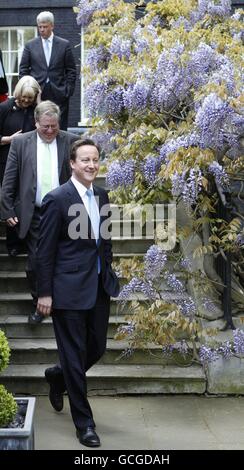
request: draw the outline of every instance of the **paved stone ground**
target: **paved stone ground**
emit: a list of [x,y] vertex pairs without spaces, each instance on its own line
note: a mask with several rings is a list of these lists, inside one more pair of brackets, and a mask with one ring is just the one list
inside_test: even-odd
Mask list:
[[[89,398],[94,414],[98,433],[102,442],[101,450],[175,450],[180,449],[195,450],[223,450],[227,449],[236,450],[244,450],[244,397],[215,397],[193,396],[158,396],[94,397]],[[83,450],[76,437],[70,414],[68,402],[66,397],[64,410],[60,413],[55,412],[51,407],[47,397],[37,397],[35,420],[35,426],[36,450]]]

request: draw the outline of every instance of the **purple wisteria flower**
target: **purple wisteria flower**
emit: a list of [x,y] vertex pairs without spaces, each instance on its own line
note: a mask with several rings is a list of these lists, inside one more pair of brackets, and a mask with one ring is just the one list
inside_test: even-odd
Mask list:
[[93,137],[91,137],[94,142],[99,145],[102,150],[106,154],[110,153],[112,151],[116,148],[116,146],[115,142],[111,140],[115,135],[116,134],[115,130],[111,130],[111,131],[100,132],[96,132],[96,133],[91,136]]
[[208,84],[209,83],[214,83],[220,85],[224,82],[226,86],[227,91],[233,96],[236,96],[236,84],[234,76],[234,69],[232,64],[229,59],[224,58],[220,67],[214,72],[212,74],[209,78]]
[[237,236],[236,241],[236,245],[239,247],[243,247],[244,249],[244,229],[243,229],[241,234],[240,232]]
[[157,112],[172,109],[178,105],[178,103],[187,97],[189,93],[191,85],[188,73],[186,67],[183,66],[181,62],[181,56],[184,51],[184,47],[182,44],[178,44],[169,51],[163,51],[159,57],[155,74],[150,100],[152,109]]
[[207,0],[198,0],[198,7],[194,10],[192,11],[190,15],[190,19],[192,26],[197,22],[202,20],[206,14],[213,16],[215,16],[226,17],[230,15],[231,11],[231,0],[220,0],[218,6],[215,2]]
[[99,71],[99,70],[107,65],[110,57],[109,53],[103,46],[99,46],[99,47],[89,49],[87,52],[86,60],[86,64],[90,67],[91,71],[96,72],[94,71]]
[[187,69],[188,73],[193,85],[197,88],[208,82],[210,73],[220,67],[223,62],[223,56],[217,53],[213,48],[208,45],[204,43],[200,43],[196,50],[191,52],[189,61],[187,65]]
[[122,302],[130,300],[131,296],[136,293],[140,293],[144,294],[147,299],[155,300],[157,298],[157,294],[155,290],[149,281],[148,282],[144,281],[141,279],[134,277],[128,284],[123,287],[118,297]]
[[174,344],[168,344],[162,347],[162,352],[166,357],[170,357],[174,352],[176,352],[184,356],[186,356],[189,352],[189,347],[185,339]]
[[192,27],[192,23],[184,17],[182,16],[181,16],[176,20],[172,20],[170,24],[172,29],[176,29],[182,26],[183,26],[186,31],[190,31]]
[[172,188],[172,192],[173,196],[177,197],[181,196],[186,207],[186,208],[190,209],[192,205],[196,204],[197,200],[199,194],[202,189],[202,174],[200,170],[194,168],[190,170],[188,178],[185,171],[180,175],[177,171],[171,176]]
[[218,4],[217,5],[215,1],[203,0],[198,0],[198,11],[202,19],[202,17],[206,14],[210,14],[208,15],[215,16],[226,17],[230,15],[232,6],[231,1],[232,0],[219,0]]
[[89,116],[94,116],[98,114],[98,112],[102,110],[105,99],[108,92],[108,87],[107,83],[102,82],[98,80],[96,80],[86,87],[85,94],[85,104],[86,104],[88,108]]
[[174,349],[174,345],[170,344],[167,344],[162,347],[162,354],[167,357],[169,357],[173,354],[175,347]]
[[143,29],[141,25],[138,25],[135,29],[132,34],[132,36],[134,40],[134,48],[136,53],[140,53],[146,50],[148,50],[149,46],[149,42],[148,41],[143,35],[144,27]]
[[198,0],[198,10],[200,15],[204,16],[207,12],[207,11],[209,0]]
[[120,162],[117,160],[111,163],[108,170],[106,178],[106,183],[110,189],[116,189],[120,186],[128,187],[134,183],[135,175],[135,161],[131,159],[124,162]]
[[159,158],[154,156],[147,156],[141,166],[141,171],[148,185],[153,186],[156,182],[157,173],[159,172],[161,166],[161,162]]
[[170,140],[166,141],[160,149],[160,157],[161,163],[165,162],[166,163],[169,158],[170,154],[171,154],[175,153],[178,149],[182,147],[184,148],[188,148],[192,146],[197,146],[198,144],[199,138],[198,134],[194,131],[193,132]]
[[164,267],[167,260],[167,255],[163,249],[156,245],[152,245],[147,251],[144,257],[144,269],[145,275],[148,280],[153,280],[158,278]]
[[125,58],[125,59],[129,60],[131,53],[131,48],[132,44],[130,39],[124,39],[124,38],[117,35],[115,35],[112,39],[111,45],[110,46],[109,51],[113,57],[115,55],[119,57],[119,59]]
[[97,11],[106,9],[110,3],[110,0],[79,0],[78,4],[79,12],[78,12],[76,20],[77,20],[77,24],[81,26],[81,27],[85,27],[88,26],[92,19],[94,12]]
[[181,259],[180,264],[185,270],[190,271],[192,270],[192,260],[188,257],[184,257],[186,258]]
[[215,2],[211,1],[208,2],[207,10],[210,15],[214,16],[218,16],[226,18],[228,16],[230,16],[231,11],[232,7],[232,3],[231,0],[221,0],[219,3],[219,5],[216,5]]
[[176,292],[183,293],[185,290],[185,288],[181,281],[178,279],[174,273],[165,272],[165,276],[166,282],[171,289]]
[[85,103],[88,108],[89,116],[95,116],[100,113],[106,116],[114,115],[118,115],[123,109],[123,91],[124,91],[123,87],[119,85],[115,87],[109,86],[109,82],[105,80],[104,82],[98,81],[100,80],[96,80],[86,87],[85,94]]
[[118,329],[118,333],[120,333],[128,335],[134,334],[133,333],[135,330],[135,324],[131,321],[129,322],[128,323],[124,325],[120,325]]
[[226,341],[217,349],[218,353],[226,359],[229,359],[232,355],[233,357],[233,350],[232,345],[230,341]]
[[212,93],[203,100],[202,104],[198,110],[196,116],[195,121],[199,131],[200,139],[200,143],[203,148],[222,149],[226,141],[226,133],[232,126],[232,120],[234,115],[234,111],[227,102],[218,97],[215,93]]
[[197,202],[198,196],[202,188],[202,175],[201,171],[194,168],[190,170],[189,175],[183,188],[182,195],[182,197],[183,201],[188,209]]
[[207,346],[203,345],[202,345],[199,350],[199,357],[202,364],[205,364],[213,362],[219,359],[219,356],[216,350]]
[[233,349],[235,353],[235,354],[242,355],[244,354],[244,331],[239,329],[237,329],[233,331]]
[[124,106],[123,97],[124,90],[122,86],[119,85],[113,88],[110,88],[105,99],[103,106],[103,114],[112,116],[116,116],[120,114],[123,109]]
[[216,161],[214,161],[209,165],[208,170],[211,174],[213,174],[217,183],[224,188],[226,188],[229,184],[229,179],[227,174],[224,168]]
[[124,357],[128,358],[132,356],[134,353],[134,349],[131,347],[129,347],[125,349],[122,353],[120,357]]
[[174,344],[174,350],[184,356],[186,356],[189,352],[189,347],[185,339]]
[[182,314],[185,316],[193,318],[196,314],[197,312],[197,308],[195,303],[193,299],[189,296],[189,298],[187,299],[180,300],[177,304]]
[[181,174],[180,174],[177,172],[174,173],[171,177],[172,189],[171,189],[173,197],[178,197],[183,193],[186,182],[186,171],[185,171]]
[[142,111],[147,107],[149,94],[150,92],[150,87],[147,83],[143,81],[137,80],[138,81],[134,84],[129,84],[127,88],[124,90],[123,95],[123,100],[124,106],[128,111],[129,113],[137,111],[141,112]]
[[230,17],[233,19],[237,21],[239,21],[242,17],[242,12],[238,11],[237,11]]
[[209,298],[205,298],[205,296],[202,300],[203,307],[210,312],[215,312],[216,310],[216,303],[212,300]]

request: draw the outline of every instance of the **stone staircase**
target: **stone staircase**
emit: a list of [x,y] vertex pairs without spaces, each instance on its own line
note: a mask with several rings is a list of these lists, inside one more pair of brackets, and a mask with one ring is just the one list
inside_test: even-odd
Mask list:
[[[18,394],[30,394],[39,395],[48,393],[48,387],[44,378],[44,369],[56,363],[57,359],[57,352],[51,318],[46,319],[41,325],[29,326],[27,320],[32,305],[24,270],[27,255],[21,255],[13,259],[8,256],[6,252],[4,234],[4,227],[0,223],[0,328],[6,332],[11,349],[11,360],[8,369],[1,374],[1,382],[11,391]],[[133,355],[129,357],[120,356],[126,348],[126,341],[114,341],[114,335],[119,325],[125,322],[124,316],[117,311],[117,299],[112,299],[108,333],[107,350],[100,362],[93,367],[88,373],[88,386],[89,394],[104,395],[154,393],[195,393],[200,394],[206,391],[206,380],[205,375],[201,367],[195,364],[190,367],[179,367],[170,359],[164,359],[159,347],[152,347],[149,352],[138,348]],[[114,259],[117,260],[134,256],[141,257],[153,242],[152,240],[127,238],[122,240],[118,236],[113,242]],[[99,185],[104,185],[104,178],[100,177]],[[172,295],[174,299],[176,294],[168,291],[167,296]]]

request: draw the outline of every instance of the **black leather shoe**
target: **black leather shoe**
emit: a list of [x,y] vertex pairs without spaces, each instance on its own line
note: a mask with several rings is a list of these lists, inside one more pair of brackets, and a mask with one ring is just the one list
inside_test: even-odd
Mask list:
[[101,445],[100,440],[93,427],[88,427],[83,430],[76,430],[76,434],[79,441],[79,442],[85,446],[90,447],[98,447]]
[[52,372],[54,368],[49,368],[45,370],[45,376],[47,381],[50,386],[49,395],[49,399],[52,406],[55,410],[59,412],[62,411],[64,403],[63,398],[63,392],[60,391],[55,383],[55,378]]
[[44,320],[44,316],[36,311],[31,313],[30,314],[28,318],[28,323],[32,325],[35,325],[40,323]]

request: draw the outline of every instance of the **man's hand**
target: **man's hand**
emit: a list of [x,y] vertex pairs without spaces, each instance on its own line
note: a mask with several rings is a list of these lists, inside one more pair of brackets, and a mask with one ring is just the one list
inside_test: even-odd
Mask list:
[[18,223],[19,222],[17,217],[12,217],[14,218],[10,218],[6,220],[7,225],[11,227],[13,227],[17,225]]
[[47,296],[45,297],[40,297],[38,298],[37,309],[38,312],[45,316],[49,316],[51,312],[52,308],[52,298],[51,296]]

